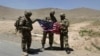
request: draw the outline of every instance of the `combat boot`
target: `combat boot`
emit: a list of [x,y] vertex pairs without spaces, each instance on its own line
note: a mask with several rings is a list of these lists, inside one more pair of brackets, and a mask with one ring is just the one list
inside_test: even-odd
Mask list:
[[54,49],[53,48],[51,44],[50,46],[50,50]]
[[28,53],[26,52],[22,52],[22,56],[28,56]]
[[70,54],[70,49],[68,44],[65,44],[65,48],[67,48],[65,50],[67,54]]
[[42,48],[39,50],[44,51],[44,44],[42,44]]

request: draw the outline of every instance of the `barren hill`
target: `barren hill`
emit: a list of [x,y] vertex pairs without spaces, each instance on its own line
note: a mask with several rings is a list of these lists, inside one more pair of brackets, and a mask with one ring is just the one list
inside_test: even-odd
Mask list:
[[[59,17],[60,13],[64,12],[66,15],[66,17],[72,21],[75,20],[79,20],[80,22],[80,18],[83,22],[83,20],[90,19],[99,19],[100,17],[100,10],[90,9],[91,8],[86,8],[82,7],[84,8],[77,8],[68,10],[64,9],[53,8],[49,8],[35,9],[31,9],[31,10],[33,14],[32,18],[43,18],[49,16],[49,12],[53,9],[56,11],[56,15],[55,15],[59,21]],[[14,19],[15,20],[18,16],[23,15],[24,9],[23,10],[21,9],[16,9],[3,6],[0,6],[0,19],[9,19],[7,20]]]
[[69,10],[67,14],[69,14],[73,17],[74,16],[76,18],[98,18],[99,17],[100,19],[100,10],[90,9],[91,8],[86,8],[82,7],[84,8],[77,8]]
[[18,17],[20,15],[22,15],[22,10],[12,8],[1,6],[0,7],[0,19],[9,20],[10,19],[14,19]]

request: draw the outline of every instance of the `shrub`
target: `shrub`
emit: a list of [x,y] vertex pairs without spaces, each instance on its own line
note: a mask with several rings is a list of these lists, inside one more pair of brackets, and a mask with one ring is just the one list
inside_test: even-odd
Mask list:
[[100,36],[100,32],[98,32],[100,31],[96,32],[91,29],[82,29],[79,31],[79,35],[82,37],[85,36],[96,37]]

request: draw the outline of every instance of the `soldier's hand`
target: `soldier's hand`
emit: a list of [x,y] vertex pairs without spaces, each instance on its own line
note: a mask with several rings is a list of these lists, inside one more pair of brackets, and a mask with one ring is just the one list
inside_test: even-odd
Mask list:
[[62,25],[62,23],[59,24]]

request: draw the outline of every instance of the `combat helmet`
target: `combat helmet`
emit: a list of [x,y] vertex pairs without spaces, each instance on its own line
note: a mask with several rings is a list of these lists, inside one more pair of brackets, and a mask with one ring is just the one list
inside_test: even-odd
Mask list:
[[25,10],[24,15],[32,15],[32,12],[30,11],[26,11]]
[[61,13],[60,16],[65,16],[65,13]]

